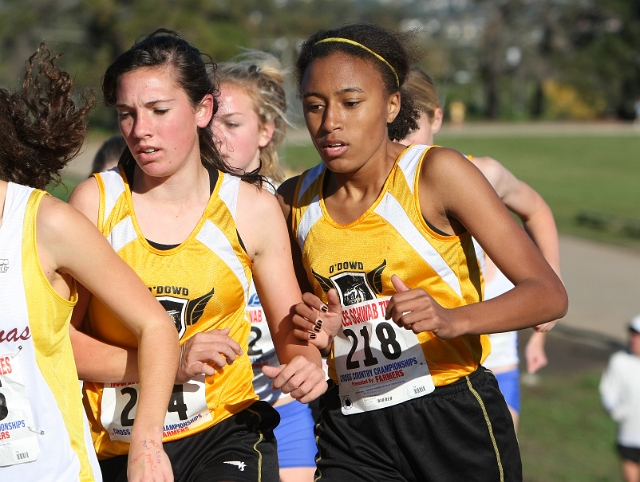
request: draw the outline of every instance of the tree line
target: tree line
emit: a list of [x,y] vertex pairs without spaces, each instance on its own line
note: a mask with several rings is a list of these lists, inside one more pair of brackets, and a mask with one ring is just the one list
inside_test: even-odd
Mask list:
[[[174,29],[216,61],[224,61],[239,53],[241,47],[263,49],[278,55],[285,65],[291,65],[296,57],[298,43],[317,30],[354,22],[373,22],[395,30],[415,30],[415,40],[426,54],[420,65],[435,78],[444,102],[462,100],[470,117],[497,119],[592,118],[613,117],[630,120],[635,117],[635,104],[640,98],[640,0],[14,0],[0,0],[0,85],[14,87],[19,84],[25,61],[43,39],[57,52],[64,52],[60,64],[75,76],[78,85],[99,89],[102,74],[116,56],[131,46],[137,37],[161,27]],[[116,127],[114,114],[98,107],[92,115],[92,125],[110,129]]]

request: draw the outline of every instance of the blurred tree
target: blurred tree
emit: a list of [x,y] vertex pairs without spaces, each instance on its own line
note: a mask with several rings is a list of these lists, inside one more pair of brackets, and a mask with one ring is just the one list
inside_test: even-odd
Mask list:
[[588,102],[599,96],[604,96],[607,102],[606,112],[627,119],[633,119],[635,115],[634,103],[640,98],[640,0],[601,0],[588,4],[578,4],[574,10],[566,9],[564,22],[569,33],[570,45],[566,54],[556,59],[556,67],[570,83],[576,86]]
[[[293,63],[300,41],[321,28],[329,28],[352,22],[366,21],[401,30],[420,29],[416,38],[425,46],[427,56],[422,65],[437,78],[442,96],[464,100],[470,117],[480,113],[489,118],[535,118],[561,114],[550,104],[559,99],[573,99],[589,107],[595,116],[616,115],[622,118],[635,117],[634,103],[640,98],[640,0],[0,0],[0,85],[16,85],[23,70],[24,62],[43,39],[54,51],[65,52],[60,64],[74,74],[78,85],[99,89],[102,73],[117,55],[133,44],[137,37],[161,27],[175,30],[219,62],[239,53],[239,47],[259,48],[279,55],[287,66]],[[92,113],[92,125],[110,129],[115,128],[115,116],[109,111],[98,108]],[[590,109],[581,108],[582,115]]]

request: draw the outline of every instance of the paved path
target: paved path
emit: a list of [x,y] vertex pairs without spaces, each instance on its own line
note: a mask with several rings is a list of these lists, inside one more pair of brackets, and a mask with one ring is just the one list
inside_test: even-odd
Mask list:
[[608,336],[620,340],[625,340],[627,335],[627,323],[632,316],[640,313],[640,253],[630,250],[573,237],[562,236],[560,241],[562,274],[569,296],[569,312],[561,323],[571,328],[586,330]]

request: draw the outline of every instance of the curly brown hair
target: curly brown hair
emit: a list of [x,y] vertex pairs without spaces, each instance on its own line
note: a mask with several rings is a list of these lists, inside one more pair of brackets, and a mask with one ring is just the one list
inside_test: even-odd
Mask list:
[[86,134],[89,112],[94,106],[93,94],[86,90],[82,95],[82,106],[78,109],[73,100],[74,83],[69,74],[56,66],[56,62],[61,54],[54,56],[42,42],[37,50],[29,59],[21,90],[13,92],[0,88],[0,179],[36,188],[43,189],[51,182],[60,182],[60,172],[65,165],[76,156],[82,145]]

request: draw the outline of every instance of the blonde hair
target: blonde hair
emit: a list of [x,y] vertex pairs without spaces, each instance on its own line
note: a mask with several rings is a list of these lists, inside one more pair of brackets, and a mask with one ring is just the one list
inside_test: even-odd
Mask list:
[[411,94],[415,103],[421,112],[426,113],[430,121],[433,121],[436,109],[441,107],[439,101],[435,85],[430,76],[417,66],[412,66],[404,84]]
[[286,117],[286,98],[283,85],[287,72],[276,57],[268,53],[255,50],[249,50],[226,62],[218,63],[215,76],[220,85],[228,83],[238,86],[252,99],[255,111],[262,125],[272,121],[275,127],[273,135],[268,144],[260,149],[261,175],[276,183],[280,183],[284,180],[285,176],[279,161],[277,150],[285,137],[287,124],[291,125]]

